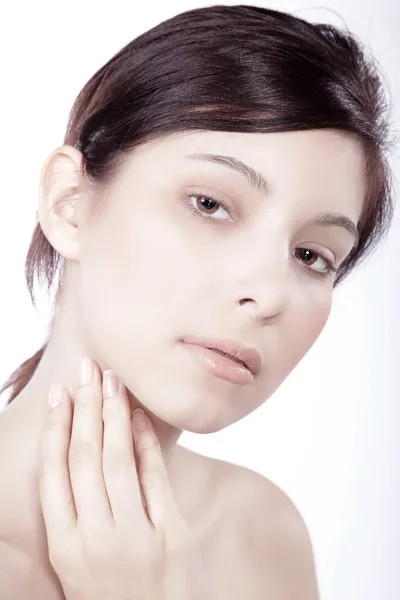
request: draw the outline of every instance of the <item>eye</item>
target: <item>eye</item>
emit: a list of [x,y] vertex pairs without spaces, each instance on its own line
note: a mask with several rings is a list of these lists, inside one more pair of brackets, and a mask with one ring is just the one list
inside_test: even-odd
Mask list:
[[[190,211],[196,215],[206,220],[217,224],[223,221],[233,221],[229,218],[216,218],[209,215],[217,214],[220,209],[229,215],[227,205],[221,200],[217,201],[212,197],[208,195],[200,193],[193,193],[182,196],[186,202]],[[316,277],[325,278],[338,271],[331,259],[309,248],[302,247],[295,250],[295,254],[299,252],[299,258],[305,265]]]
[[315,272],[316,275],[322,277],[326,277],[332,273],[332,272],[336,273],[338,269],[334,265],[331,259],[323,256],[317,252],[313,250],[306,248],[297,248],[295,251],[295,256],[298,252],[300,260],[304,262],[309,269]]
[[[218,218],[209,216],[216,214],[220,209],[228,215],[227,206],[223,201],[217,201],[213,198],[207,195],[193,193],[184,197],[188,202],[189,209],[195,214],[207,220],[217,222],[231,220],[230,218]],[[195,199],[193,206],[192,199]]]

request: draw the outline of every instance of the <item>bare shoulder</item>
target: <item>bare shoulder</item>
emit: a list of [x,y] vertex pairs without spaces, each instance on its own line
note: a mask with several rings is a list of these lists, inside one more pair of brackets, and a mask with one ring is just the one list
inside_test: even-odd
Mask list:
[[221,511],[219,545],[218,553],[223,553],[227,562],[225,566],[232,587],[231,598],[244,597],[251,599],[265,598],[266,591],[275,600],[319,600],[314,553],[309,532],[302,516],[294,503],[282,489],[265,476],[248,468],[216,459],[207,459],[211,475],[210,487],[216,489],[221,499]]

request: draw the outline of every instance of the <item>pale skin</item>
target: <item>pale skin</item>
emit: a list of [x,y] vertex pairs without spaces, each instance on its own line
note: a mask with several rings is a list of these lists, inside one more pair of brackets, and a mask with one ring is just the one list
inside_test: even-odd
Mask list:
[[112,371],[106,370],[102,377],[91,361],[84,358],[79,368],[74,398],[74,411],[65,391],[60,386],[58,395],[50,394],[50,412],[45,424],[41,448],[41,466],[39,470],[39,494],[46,527],[50,560],[61,583],[66,600],[108,600],[112,597],[129,600],[207,600],[210,596],[206,574],[193,532],[180,513],[173,496],[159,443],[150,421],[140,408],[132,413],[126,391]]
[[[277,600],[317,600],[318,594],[314,559],[308,531],[291,500],[268,479],[249,470],[191,453],[177,443],[183,430],[204,433],[216,432],[242,419],[270,397],[318,338],[330,314],[334,274],[317,277],[326,266],[325,257],[338,267],[352,249],[354,238],[344,227],[311,224],[316,216],[330,211],[344,216],[356,224],[361,216],[365,187],[362,152],[357,143],[330,129],[272,134],[247,134],[228,132],[193,132],[170,137],[134,151],[107,187],[93,187],[81,171],[81,152],[67,145],[56,149],[44,163],[40,185],[39,217],[45,236],[66,261],[62,295],[56,313],[50,342],[31,381],[0,417],[0,467],[2,494],[0,501],[0,588],[7,586],[8,598],[54,600],[65,596],[51,564],[38,482],[43,434],[50,415],[46,405],[51,384],[62,383],[74,407],[74,380],[79,359],[85,355],[94,361],[100,378],[105,369],[113,370],[126,388],[129,409],[144,408],[153,426],[175,510],[194,536],[199,566],[203,560],[214,598],[256,600],[270,596]],[[263,367],[253,383],[242,387],[213,376],[182,350],[180,339],[186,336],[230,338],[259,348]],[[253,189],[243,175],[224,165],[184,158],[191,153],[210,153],[233,156],[262,173],[271,185],[268,193]],[[213,209],[199,202],[198,194],[227,204]],[[295,251],[304,247],[315,253],[310,267]],[[214,220],[209,222],[188,209],[190,204]],[[115,582],[120,584],[120,566],[117,560]],[[58,513],[53,502],[54,520]]]

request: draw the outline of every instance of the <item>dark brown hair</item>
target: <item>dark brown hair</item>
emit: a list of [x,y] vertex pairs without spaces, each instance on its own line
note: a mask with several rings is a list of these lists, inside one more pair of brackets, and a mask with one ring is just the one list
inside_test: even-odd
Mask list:
[[[290,14],[259,7],[238,5],[232,6],[217,5],[184,12],[161,23],[130,42],[94,74],[80,92],[71,110],[64,142],[79,149],[83,155],[83,168],[89,179],[98,184],[107,182],[118,170],[128,152],[143,144],[175,132],[190,130],[205,130],[262,133],[334,128],[360,141],[364,151],[367,185],[363,212],[358,225],[360,234],[359,244],[342,264],[335,282],[335,286],[376,247],[377,243],[387,232],[393,216],[392,180],[387,155],[390,144],[387,111],[389,106],[378,64],[351,32],[328,24],[314,24]],[[63,259],[50,244],[37,222],[34,230],[25,265],[26,282],[34,305],[34,278],[47,282],[49,290],[57,274],[61,277]],[[52,324],[45,344],[13,373],[0,391],[11,388],[10,402],[17,396],[31,378],[46,348],[51,330]]]

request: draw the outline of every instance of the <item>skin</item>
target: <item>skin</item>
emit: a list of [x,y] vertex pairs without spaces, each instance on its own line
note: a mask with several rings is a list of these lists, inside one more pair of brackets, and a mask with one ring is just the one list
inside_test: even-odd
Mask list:
[[[67,145],[52,151],[43,167],[40,186],[39,221],[48,240],[66,260],[61,299],[57,307],[50,342],[33,377],[23,391],[0,415],[0,469],[5,496],[0,500],[6,539],[23,540],[24,549],[42,551],[46,544],[38,494],[35,485],[40,439],[47,412],[47,398],[51,383],[60,382],[72,396],[76,367],[81,356],[89,356],[102,369],[113,369],[126,387],[131,408],[143,407],[153,423],[174,495],[184,510],[189,501],[188,470],[178,443],[182,430],[200,433],[216,432],[242,419],[266,401],[304,356],[323,330],[331,309],[334,273],[320,279],[316,270],[325,270],[324,260],[314,258],[310,266],[293,251],[304,247],[334,260],[337,268],[352,249],[354,239],[348,231],[338,226],[310,225],[319,213],[334,212],[359,222],[365,190],[364,161],[359,143],[331,129],[268,134],[249,134],[212,131],[181,133],[132,151],[116,176],[105,187],[94,186],[81,171],[81,152]],[[259,349],[262,359],[262,369],[252,384],[236,385],[211,375],[188,354],[179,340],[187,336],[230,338]],[[253,189],[243,175],[221,164],[185,159],[186,155],[197,152],[235,156],[263,174],[271,186],[267,194]],[[199,202],[204,194],[227,204],[227,209]],[[214,217],[215,222],[203,220],[200,213]],[[196,216],[189,210],[190,205],[200,211]]]
[[131,600],[209,600],[208,583],[195,537],[180,513],[172,494],[159,443],[151,423],[141,408],[131,413],[125,388],[112,371],[108,370],[102,375],[92,362],[85,358],[77,376],[73,407],[65,391],[59,387],[62,397],[50,394],[50,407],[42,438],[38,486],[45,522],[51,562],[62,585],[66,600],[108,600],[112,597]]

